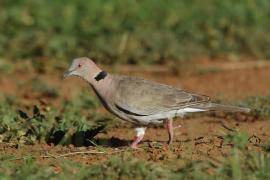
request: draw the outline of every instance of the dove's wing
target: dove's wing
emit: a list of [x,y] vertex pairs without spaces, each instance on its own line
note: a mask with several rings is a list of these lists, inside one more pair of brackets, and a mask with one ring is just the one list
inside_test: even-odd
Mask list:
[[115,76],[117,83],[116,88],[113,96],[113,100],[116,107],[121,111],[132,115],[143,116],[152,115],[179,109],[193,105],[204,103],[209,101],[209,97],[202,95],[193,94],[180,89],[146,80],[140,78],[124,76]]

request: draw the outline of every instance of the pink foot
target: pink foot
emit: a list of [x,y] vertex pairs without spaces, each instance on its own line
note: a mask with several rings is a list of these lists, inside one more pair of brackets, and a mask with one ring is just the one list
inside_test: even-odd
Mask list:
[[138,147],[137,146],[139,142],[143,139],[145,132],[146,128],[136,128],[135,131],[136,131],[136,135],[130,147],[133,149],[137,149]]
[[135,136],[135,137],[130,147],[134,149],[135,149],[139,148],[137,146],[139,142],[143,139],[143,136]]

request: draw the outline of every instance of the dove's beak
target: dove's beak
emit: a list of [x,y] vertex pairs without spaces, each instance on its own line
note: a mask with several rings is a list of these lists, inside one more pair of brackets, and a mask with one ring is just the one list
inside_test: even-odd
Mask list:
[[63,79],[65,79],[71,75],[72,75],[72,72],[74,72],[69,70],[67,71],[63,74]]

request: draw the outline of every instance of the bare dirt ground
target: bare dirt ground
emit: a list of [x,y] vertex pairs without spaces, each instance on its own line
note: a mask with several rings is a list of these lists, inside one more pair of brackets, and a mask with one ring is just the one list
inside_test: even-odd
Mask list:
[[[175,126],[180,125],[183,127],[175,129],[174,142],[170,147],[166,146],[167,134],[165,130],[161,127],[148,128],[145,137],[140,145],[141,149],[135,150],[131,150],[128,146],[134,134],[133,128],[127,123],[119,121],[119,126],[110,128],[103,132],[99,133],[96,137],[99,148],[91,147],[57,146],[42,144],[31,146],[25,146],[18,149],[6,144],[0,144],[0,154],[4,153],[8,155],[14,155],[19,158],[14,160],[19,162],[21,157],[31,154],[39,157],[39,163],[47,163],[54,164],[57,170],[58,158],[65,158],[88,165],[100,163],[106,160],[113,155],[125,156],[130,155],[142,159],[170,165],[171,167],[178,166],[187,159],[200,160],[206,159],[218,164],[220,157],[225,157],[231,147],[224,142],[223,136],[230,131],[229,129],[237,128],[249,135],[250,146],[255,146],[266,141],[270,136],[270,120],[244,120],[234,119],[230,117],[216,116],[211,116],[204,114],[198,115],[182,119],[179,118],[174,121]],[[130,67],[126,67],[107,68],[120,73],[134,75],[183,88],[189,91],[208,95],[214,98],[222,98],[229,101],[239,100],[252,95],[266,95],[269,93],[270,81],[270,66],[266,65],[262,66],[252,65],[241,68],[233,68],[233,62],[231,66],[222,63],[213,63],[205,62],[199,65],[194,64],[194,66],[203,67],[204,70],[194,68],[188,73],[181,73],[177,75],[171,71],[167,69],[156,67],[144,69],[136,68],[129,71]],[[10,95],[16,95],[20,100],[21,106],[37,104],[42,100],[51,105],[58,107],[60,98],[69,98],[88,85],[78,79],[74,78],[62,81],[61,70],[56,73],[47,73],[39,75],[40,79],[60,89],[60,97],[54,99],[43,97],[39,97],[30,91],[28,85],[29,81],[36,76],[35,73],[19,72],[8,75],[3,73],[0,77],[0,82],[1,92]],[[101,151],[104,153],[67,154],[78,150],[91,151]],[[99,113],[106,113],[102,108]],[[47,156],[43,157],[46,152]],[[93,95],[92,90],[90,95]]]

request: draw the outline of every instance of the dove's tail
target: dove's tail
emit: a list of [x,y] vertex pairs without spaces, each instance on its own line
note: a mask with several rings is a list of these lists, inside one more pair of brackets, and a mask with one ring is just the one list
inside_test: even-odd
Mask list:
[[246,113],[250,112],[251,109],[247,108],[240,107],[228,105],[219,104],[210,102],[208,103],[195,105],[191,107],[194,108],[199,109],[207,111],[217,111],[234,112],[246,112]]

